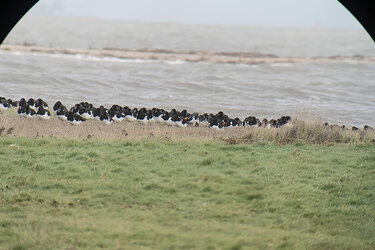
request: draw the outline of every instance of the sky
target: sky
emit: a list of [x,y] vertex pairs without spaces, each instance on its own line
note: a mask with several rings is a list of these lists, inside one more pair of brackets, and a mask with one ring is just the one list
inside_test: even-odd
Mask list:
[[337,0],[40,0],[32,10],[30,15],[49,15],[70,16],[89,17],[111,19],[119,19],[156,22],[172,22],[194,24],[242,25],[257,26],[321,27],[329,28],[352,29],[357,29],[361,28],[360,24],[354,18]]

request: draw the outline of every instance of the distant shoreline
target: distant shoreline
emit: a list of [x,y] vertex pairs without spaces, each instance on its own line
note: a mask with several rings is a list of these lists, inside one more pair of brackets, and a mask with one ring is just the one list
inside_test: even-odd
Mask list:
[[280,57],[270,54],[239,52],[205,52],[201,51],[183,52],[164,50],[134,50],[113,48],[95,49],[56,48],[50,47],[45,47],[30,45],[0,45],[0,51],[3,51],[15,53],[35,53],[53,55],[66,55],[77,56],[77,55],[101,58],[108,58],[142,60],[165,61],[201,62],[216,63],[241,64],[257,65],[262,64],[322,64],[342,62],[353,63],[366,63],[375,64],[375,56],[362,56],[360,55],[346,56],[312,57]]

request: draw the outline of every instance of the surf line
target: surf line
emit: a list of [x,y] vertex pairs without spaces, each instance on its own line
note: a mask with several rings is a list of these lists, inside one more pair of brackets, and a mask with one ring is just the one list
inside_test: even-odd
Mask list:
[[101,58],[130,59],[137,59],[151,61],[170,61],[193,62],[223,63],[232,64],[248,64],[252,65],[257,64],[313,64],[345,62],[353,63],[366,63],[371,64],[375,63],[375,56],[362,56],[358,55],[348,56],[309,57],[279,57],[275,55],[268,54],[241,52],[204,52],[200,51],[192,52],[179,52],[164,50],[134,50],[110,48],[98,49],[85,49],[63,48],[43,47],[39,46],[11,45],[1,45],[0,51],[19,53],[32,53],[56,55],[85,56]]

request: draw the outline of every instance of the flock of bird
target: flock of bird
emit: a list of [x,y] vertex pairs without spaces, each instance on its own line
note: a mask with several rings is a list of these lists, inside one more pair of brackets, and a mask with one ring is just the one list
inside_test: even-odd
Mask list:
[[[254,116],[250,116],[242,120],[238,118],[233,119],[229,117],[221,111],[216,114],[206,114],[190,113],[186,110],[178,111],[174,109],[167,111],[163,109],[155,108],[150,109],[142,108],[138,109],[136,108],[122,107],[118,105],[113,105],[109,110],[103,106],[97,108],[87,102],[81,102],[68,109],[58,100],[50,111],[48,104],[40,98],[36,100],[32,98],[27,100],[23,98],[17,102],[0,96],[0,109],[5,110],[12,107],[17,108],[18,115],[31,118],[38,117],[45,119],[50,119],[52,110],[56,116],[61,120],[67,121],[73,124],[79,124],[88,120],[92,119],[100,121],[106,124],[110,124],[117,121],[121,121],[125,120],[130,122],[134,121],[138,121],[142,123],[147,123],[151,122],[182,127],[191,126],[207,126],[213,128],[222,129],[227,127],[250,126],[277,128],[287,125],[291,122],[291,116],[282,116],[281,118],[268,120],[266,119],[260,120]],[[326,123],[323,125],[333,127],[337,126]],[[371,129],[369,126],[365,126],[364,130]],[[352,127],[352,130],[359,130],[355,127]]]
[[59,120],[64,120],[74,124],[79,124],[87,120],[93,119],[108,124],[118,121],[138,121],[142,123],[154,122],[159,123],[163,123],[167,125],[173,125],[181,127],[206,125],[213,128],[221,129],[226,127],[249,126],[269,127],[278,128],[287,124],[291,121],[291,116],[284,116],[276,120],[274,119],[270,120],[264,119],[261,121],[254,116],[250,116],[242,120],[238,118],[233,119],[229,117],[221,111],[216,114],[206,114],[190,113],[186,110],[178,111],[174,109],[167,111],[163,109],[155,108],[150,109],[142,108],[138,109],[136,108],[122,107],[118,105],[114,105],[108,109],[103,106],[96,108],[91,103],[83,102],[75,105],[69,109],[59,101],[55,103],[51,111],[48,104],[40,98],[36,100],[32,98],[27,100],[23,98],[17,102],[0,96],[0,109],[6,109],[14,107],[18,109],[18,115],[25,117],[39,117],[45,119],[50,119],[52,110]]

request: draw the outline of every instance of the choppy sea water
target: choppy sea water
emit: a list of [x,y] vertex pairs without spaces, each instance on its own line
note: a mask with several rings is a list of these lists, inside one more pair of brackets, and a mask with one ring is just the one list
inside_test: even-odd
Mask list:
[[[51,104],[59,100],[69,106],[82,101],[88,101],[98,105],[102,104],[107,105],[117,104],[135,107],[158,107],[167,109],[176,108],[199,112],[216,112],[220,110],[231,116],[245,117],[251,114],[258,117],[274,118],[283,115],[300,115],[335,123],[360,126],[367,124],[375,127],[375,64],[365,61],[351,61],[339,60],[328,63],[236,64],[199,62],[192,63],[179,60],[169,61],[145,60],[58,54],[28,53],[0,51],[0,96],[16,99],[23,97],[41,97]],[[171,51],[250,52],[255,53],[272,54],[281,57],[306,57],[344,55],[375,56],[375,44],[363,30],[340,30],[244,27],[204,26],[160,23],[156,24],[120,21],[108,21],[87,19],[38,17],[26,17],[16,28],[5,41],[6,44],[35,44],[39,46],[69,48],[163,49]]]

